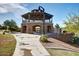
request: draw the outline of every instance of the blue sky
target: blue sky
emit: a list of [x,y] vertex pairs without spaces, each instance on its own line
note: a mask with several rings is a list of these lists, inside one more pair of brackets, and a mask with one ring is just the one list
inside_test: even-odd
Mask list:
[[28,12],[29,11],[33,10],[31,9],[37,9],[39,5],[40,6],[44,7],[46,12],[51,14],[54,15],[53,20],[54,25],[57,24],[58,24],[62,27],[65,25],[63,24],[66,19],[67,21],[66,16],[68,16],[68,14],[73,13],[74,13],[78,14],[79,12],[79,4],[75,3],[69,3],[71,4],[65,3],[62,4],[60,3],[55,4],[57,3],[46,3],[48,4],[42,3],[43,4],[39,3],[40,4],[36,3],[29,3],[31,4],[27,3],[19,3],[17,4],[11,3],[9,4],[0,4],[0,24],[2,24],[5,20],[9,19],[8,20],[14,19],[12,20],[16,21],[17,25],[20,26],[22,21],[21,15]]

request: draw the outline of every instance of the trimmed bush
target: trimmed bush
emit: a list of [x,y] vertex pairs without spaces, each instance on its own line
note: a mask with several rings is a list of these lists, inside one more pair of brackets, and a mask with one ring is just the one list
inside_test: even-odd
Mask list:
[[43,35],[40,37],[40,41],[43,42],[48,42],[47,37],[48,39],[47,35]]

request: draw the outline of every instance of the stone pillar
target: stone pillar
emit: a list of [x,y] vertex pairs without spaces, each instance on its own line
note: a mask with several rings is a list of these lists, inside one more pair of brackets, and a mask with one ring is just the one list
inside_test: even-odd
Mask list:
[[47,33],[47,24],[45,24],[45,33]]
[[26,33],[30,32],[29,31],[28,27],[29,27],[27,23],[27,26]]
[[43,22],[41,25],[41,34],[43,34]]
[[31,23],[27,24],[27,33],[33,33],[32,28],[33,24],[29,24]]

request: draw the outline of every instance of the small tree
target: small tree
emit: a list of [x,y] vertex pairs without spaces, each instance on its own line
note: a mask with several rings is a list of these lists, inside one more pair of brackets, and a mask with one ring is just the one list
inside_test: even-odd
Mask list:
[[6,29],[7,29],[7,26],[10,31],[17,31],[19,29],[15,21],[13,20],[6,20],[6,22],[5,20],[3,24]]
[[61,28],[60,28],[59,24],[56,24],[55,26],[57,33],[60,33],[61,32]]
[[60,27],[58,23],[57,25],[56,23],[55,28],[59,29]]
[[76,15],[73,14],[70,14],[69,16],[68,14],[67,21],[65,21],[65,25],[66,25],[65,29],[70,32],[78,33],[79,35],[79,15],[74,14]]

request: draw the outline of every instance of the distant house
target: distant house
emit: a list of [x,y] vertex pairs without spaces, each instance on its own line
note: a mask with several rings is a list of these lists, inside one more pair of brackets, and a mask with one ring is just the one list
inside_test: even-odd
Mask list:
[[21,25],[22,29],[21,27],[21,32],[26,33],[41,33],[39,34],[46,33],[51,33],[53,30],[53,26],[52,19],[53,15],[46,13],[43,7],[39,6],[38,9],[34,9],[30,12],[26,13],[27,14],[22,15],[22,24]]

